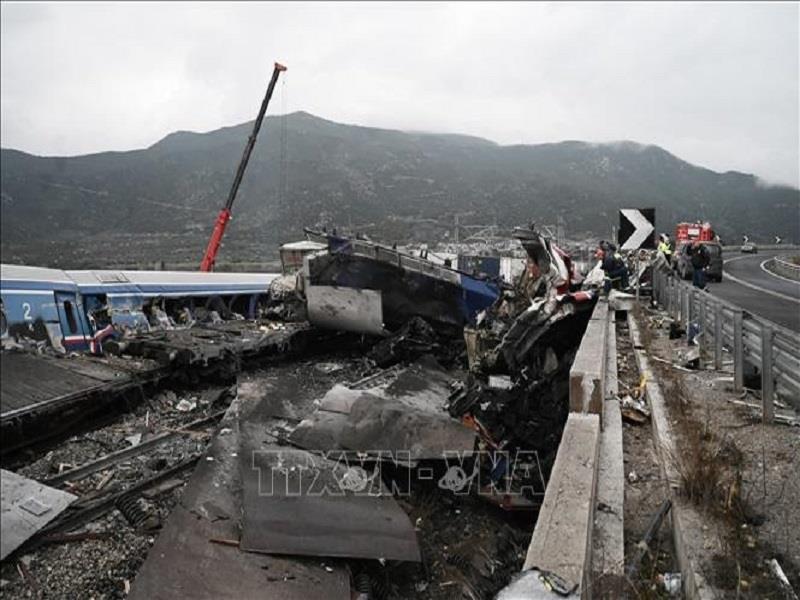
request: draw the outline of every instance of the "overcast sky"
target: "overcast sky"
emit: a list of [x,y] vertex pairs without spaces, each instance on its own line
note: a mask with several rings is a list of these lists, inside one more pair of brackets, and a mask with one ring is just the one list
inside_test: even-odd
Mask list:
[[799,4],[646,3],[500,4],[178,3],[1,3],[1,145],[49,156],[146,147],[174,130],[207,131],[254,118],[275,59],[290,67],[269,108],[272,114],[302,110],[337,121],[381,127],[474,134],[502,143],[536,143],[575,139],[600,142],[625,139],[658,144],[688,161],[714,169],[752,172],[769,182],[799,184]]

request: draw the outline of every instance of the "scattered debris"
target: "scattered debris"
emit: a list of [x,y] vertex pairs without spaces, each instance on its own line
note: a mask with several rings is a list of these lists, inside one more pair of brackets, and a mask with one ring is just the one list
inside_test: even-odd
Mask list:
[[787,600],[798,600],[798,597],[791,585],[779,562],[775,559],[771,559],[766,561],[771,571],[777,578],[786,596]]
[[[653,517],[642,539],[637,545],[637,550],[635,555],[630,561],[626,569],[626,577],[630,580],[634,579],[640,567],[642,559],[646,553],[650,552],[650,545],[657,533],[665,517],[672,507],[672,500],[666,499],[661,505],[659,509]],[[631,474],[635,476],[635,472],[629,473],[629,481],[633,482],[636,480],[631,478]]]
[[124,496],[118,499],[115,504],[116,507],[132,527],[143,530],[152,530],[157,529],[160,525],[159,519],[143,509],[139,500],[136,496]]
[[694,347],[679,353],[679,358],[682,367],[689,369],[696,370],[700,368],[700,348]]
[[637,401],[629,395],[625,395],[620,402],[622,418],[631,423],[639,425],[648,422],[650,417],[650,411],[644,398],[640,397]]
[[436,333],[429,323],[420,317],[413,317],[396,332],[386,339],[381,341],[374,345],[367,355],[372,360],[380,367],[384,368],[400,362],[410,362],[425,354],[438,354],[450,345],[446,343],[440,344]]
[[314,364],[314,369],[327,374],[334,373],[343,369],[344,367],[341,363],[327,362],[320,362]]
[[489,375],[488,380],[488,384],[489,388],[496,389],[510,390],[513,386],[513,382],[510,376],[506,375]]
[[684,335],[687,331],[676,321],[670,321],[669,326],[669,339],[671,340],[678,339]]
[[0,561],[5,558],[59,515],[71,504],[77,500],[76,496],[47,486],[4,469],[0,469],[0,488],[2,492],[0,499],[0,527],[2,531],[0,538]]
[[673,597],[681,595],[682,589],[682,575],[679,573],[665,573],[658,576],[658,580],[661,584],[668,595]]
[[195,410],[197,403],[193,401],[186,399],[181,399],[175,407],[175,409],[181,412],[190,412]]

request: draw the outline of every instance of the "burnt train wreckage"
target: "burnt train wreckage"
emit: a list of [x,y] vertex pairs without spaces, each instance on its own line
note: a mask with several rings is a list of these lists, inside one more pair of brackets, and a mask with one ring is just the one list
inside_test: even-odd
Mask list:
[[[13,558],[55,535],[69,535],[99,515],[126,508],[146,491],[180,474],[186,479],[180,502],[171,510],[132,585],[133,598],[205,597],[258,597],[349,598],[351,587],[380,586],[385,597],[432,597],[402,587],[419,574],[390,576],[373,565],[439,562],[410,516],[416,514],[419,487],[470,508],[475,501],[502,512],[537,509],[568,412],[568,372],[594,303],[595,291],[579,289],[568,256],[532,228],[514,232],[527,256],[525,270],[512,284],[480,278],[368,241],[311,233],[317,242],[298,273],[265,277],[260,290],[233,283],[237,275],[219,286],[209,285],[219,274],[197,274],[184,295],[163,281],[153,290],[128,273],[125,280],[105,284],[105,322],[86,312],[97,303],[88,275],[66,272],[57,285],[7,276],[20,268],[4,266],[3,301],[8,323],[3,335],[3,422],[5,463],[14,462],[31,442],[92,427],[85,417],[134,409],[159,389],[239,383],[234,394],[223,394],[208,405],[204,425],[216,433],[202,452],[109,494],[110,499],[82,498],[80,480],[138,452],[144,453],[170,433],[145,432],[136,444],[31,483],[51,494],[68,490],[72,500],[58,504],[42,494],[41,503],[54,507],[47,520],[21,533],[2,555]],[[264,387],[246,373],[312,360],[316,353],[348,359],[358,377],[341,380],[309,396],[302,381],[289,387],[281,377]],[[510,579],[519,553],[505,548],[508,571],[494,577],[468,564],[450,565],[465,574],[464,588],[478,598],[493,594]],[[74,318],[88,327],[84,340],[103,338],[80,354],[67,351],[62,289],[72,280]],[[18,322],[14,306],[25,297],[22,285],[37,289],[43,323],[27,328]],[[278,583],[270,569],[294,574]],[[130,294],[124,302],[108,302],[117,294]],[[265,471],[271,474],[269,490],[263,489]]]
[[[100,568],[96,578],[108,580],[105,595],[139,598],[239,598],[324,599],[492,597],[520,570],[529,529],[506,523],[505,513],[537,510],[568,411],[568,372],[594,304],[595,291],[580,288],[569,257],[532,227],[514,231],[526,257],[524,270],[512,283],[451,269],[373,242],[307,230],[309,241],[300,244],[299,271],[279,274],[211,273],[225,226],[277,78],[285,68],[277,63],[226,203],[217,220],[199,272],[66,271],[2,265],[2,431],[4,468],[1,553],[4,568],[15,561],[23,583],[41,593],[22,555],[48,561],[47,544],[92,540],[113,529],[127,553],[143,533],[151,541],[136,555],[121,582]],[[66,435],[111,429],[112,443],[77,459],[63,446]],[[466,523],[450,522],[464,510]]]

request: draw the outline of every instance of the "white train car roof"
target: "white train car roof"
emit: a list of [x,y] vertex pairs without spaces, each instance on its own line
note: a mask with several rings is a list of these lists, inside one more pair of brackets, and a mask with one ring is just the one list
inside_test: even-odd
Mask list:
[[67,291],[76,291],[77,287],[75,283],[63,270],[12,264],[0,264],[0,286],[5,294],[12,290],[50,290],[57,289]]
[[65,273],[78,285],[82,293],[138,294],[146,296],[178,296],[224,294],[248,294],[267,293],[270,283],[280,275],[273,273],[234,273],[179,271],[133,271],[111,270],[70,270]]

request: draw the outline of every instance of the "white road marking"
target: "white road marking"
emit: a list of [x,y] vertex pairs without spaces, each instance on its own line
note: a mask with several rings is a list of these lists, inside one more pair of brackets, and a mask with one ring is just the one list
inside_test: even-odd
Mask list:
[[[729,279],[741,285],[778,298],[790,301],[795,303],[800,304],[800,298],[794,297],[770,290],[764,288],[745,281],[734,276],[727,272],[726,272],[725,276]],[[748,256],[740,256],[724,260],[723,264],[746,258],[751,258]]]
[[766,259],[760,263],[760,268],[766,273],[772,276],[794,284],[800,286],[800,282],[780,275],[771,271],[765,267],[766,263],[774,259]]

